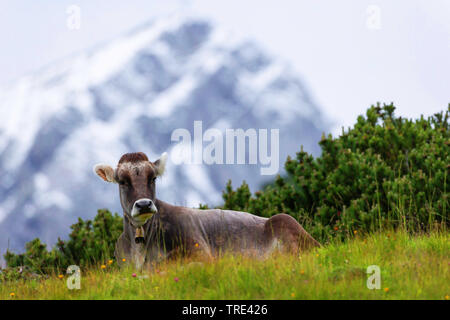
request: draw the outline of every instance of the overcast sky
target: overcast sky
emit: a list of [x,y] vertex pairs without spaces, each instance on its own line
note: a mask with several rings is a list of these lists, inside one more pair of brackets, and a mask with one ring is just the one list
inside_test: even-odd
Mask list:
[[[363,113],[367,107],[376,102],[395,102],[399,114],[409,117],[416,117],[423,113],[427,115],[446,109],[450,99],[450,0],[410,1],[383,1],[375,0],[329,1],[219,0],[169,0],[85,1],[47,0],[31,1],[16,0],[7,2],[0,0],[0,37],[2,41],[0,65],[0,85],[4,85],[51,62],[113,38],[146,21],[181,10],[211,18],[220,25],[256,40],[272,54],[281,57],[290,63],[303,79],[317,103],[337,124],[347,126],[353,124],[357,115]],[[71,31],[67,26],[67,9],[71,4],[81,7],[81,29]]]

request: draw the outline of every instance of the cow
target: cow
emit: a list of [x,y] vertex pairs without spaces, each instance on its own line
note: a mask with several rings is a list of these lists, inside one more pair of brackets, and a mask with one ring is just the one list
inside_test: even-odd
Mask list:
[[212,257],[226,251],[264,255],[277,248],[290,252],[297,252],[321,245],[310,236],[292,216],[285,214],[276,214],[269,218],[261,217],[245,212],[216,209],[202,210],[173,205],[160,200],[155,197],[156,185],[156,179],[164,174],[168,154],[164,152],[160,158],[152,163],[145,154],[141,152],[124,154],[120,159],[115,170],[107,164],[98,164],[94,166],[94,172],[105,181],[119,184],[120,203],[123,209],[123,232],[117,241],[115,248],[115,256],[119,264],[127,261],[133,263],[137,269],[141,269],[144,265],[156,263],[181,255],[189,255],[197,253]]

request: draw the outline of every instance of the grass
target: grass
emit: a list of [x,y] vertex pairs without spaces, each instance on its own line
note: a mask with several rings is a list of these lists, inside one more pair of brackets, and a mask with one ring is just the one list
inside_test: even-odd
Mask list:
[[[448,232],[436,232],[415,236],[400,231],[389,234],[385,232],[362,236],[357,235],[345,242],[332,243],[296,257],[277,253],[264,260],[229,255],[218,259],[208,260],[192,260],[181,259],[164,263],[153,271],[137,272],[130,268],[119,269],[114,262],[105,262],[103,270],[100,266],[81,271],[81,290],[68,290],[66,284],[68,274],[59,279],[57,274],[41,280],[20,280],[8,281],[0,284],[0,299],[441,299],[449,299],[450,291],[450,239]],[[368,265],[379,265],[381,272],[381,289],[369,290],[366,285],[369,276],[366,272]]]

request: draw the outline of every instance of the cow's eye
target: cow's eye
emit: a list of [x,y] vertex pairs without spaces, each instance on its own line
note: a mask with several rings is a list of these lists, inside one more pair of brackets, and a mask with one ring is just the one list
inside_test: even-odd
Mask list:
[[119,183],[119,185],[123,186],[127,186],[130,184],[125,180],[121,180],[117,183]]
[[149,180],[150,183],[154,183],[156,181],[156,177],[154,177]]

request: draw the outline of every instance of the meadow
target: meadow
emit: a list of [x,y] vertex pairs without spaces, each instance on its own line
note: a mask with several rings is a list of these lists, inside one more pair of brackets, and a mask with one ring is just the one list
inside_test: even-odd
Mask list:
[[[448,300],[450,295],[450,237],[448,231],[433,231],[417,235],[401,231],[359,235],[356,231],[352,238],[345,241],[337,240],[317,249],[296,256],[276,253],[265,259],[258,259],[234,255],[228,255],[212,259],[179,259],[166,262],[151,270],[137,272],[132,267],[119,268],[114,260],[107,260],[81,269],[80,290],[69,290],[66,284],[69,274],[52,274],[35,279],[20,279],[3,281],[0,286],[0,299],[129,299],[133,300],[148,299],[309,299],[429,299]],[[381,289],[368,289],[367,282],[369,275],[366,268],[371,265],[377,265],[381,269]]]

